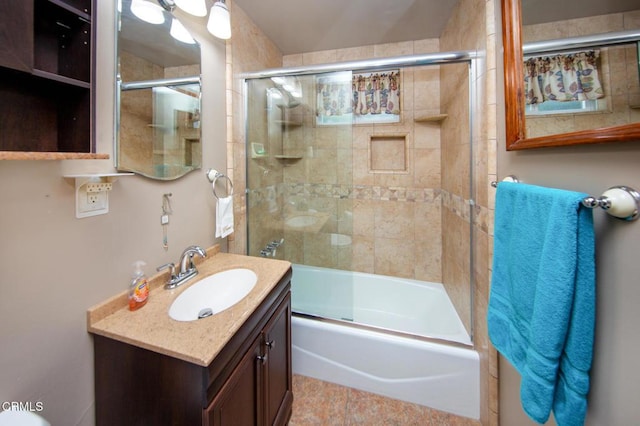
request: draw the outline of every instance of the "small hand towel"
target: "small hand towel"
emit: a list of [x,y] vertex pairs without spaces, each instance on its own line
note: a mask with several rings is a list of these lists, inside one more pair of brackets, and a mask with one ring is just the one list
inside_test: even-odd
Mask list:
[[221,238],[226,237],[234,231],[233,201],[232,196],[222,198],[218,198],[216,205],[216,231],[215,236]]
[[587,194],[502,181],[498,185],[496,198],[493,267],[488,313],[488,332],[493,344],[521,374],[521,402],[526,413],[536,422],[545,423],[552,409],[559,426],[583,425],[586,414],[589,385],[589,372],[592,360],[595,317],[595,242],[592,211],[581,206],[581,201]]

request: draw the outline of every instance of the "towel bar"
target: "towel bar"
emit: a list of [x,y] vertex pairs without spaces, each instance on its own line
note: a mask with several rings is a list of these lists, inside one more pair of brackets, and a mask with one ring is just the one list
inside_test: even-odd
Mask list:
[[215,189],[215,185],[218,178],[226,178],[228,182],[230,187],[230,191],[228,191],[228,196],[233,196],[233,184],[230,178],[224,174],[219,172],[214,169],[209,169],[206,173],[207,178],[212,184],[212,188],[214,196],[219,199],[220,197],[216,194]]
[[[632,221],[637,220],[640,215],[640,193],[631,187],[625,186],[615,186],[610,188],[597,198],[592,196],[585,197],[582,201],[582,205],[588,208],[595,208],[599,207],[603,209],[610,215],[617,218],[628,221]],[[502,180],[506,181],[518,183],[520,182],[517,177],[513,175],[509,175]],[[491,185],[497,188],[497,182],[492,180]]]

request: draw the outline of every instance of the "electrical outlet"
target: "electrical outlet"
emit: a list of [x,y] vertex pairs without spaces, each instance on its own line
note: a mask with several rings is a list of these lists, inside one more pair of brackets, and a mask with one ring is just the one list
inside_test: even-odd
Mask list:
[[108,193],[112,188],[112,184],[107,182],[85,182],[76,185],[76,217],[81,218],[104,214],[108,213],[109,209],[108,204]]
[[96,211],[103,210],[108,207],[108,192],[87,192],[87,202],[84,210],[89,211]]
[[88,193],[87,196],[87,202],[90,207],[97,206],[99,201],[99,195],[96,193]]

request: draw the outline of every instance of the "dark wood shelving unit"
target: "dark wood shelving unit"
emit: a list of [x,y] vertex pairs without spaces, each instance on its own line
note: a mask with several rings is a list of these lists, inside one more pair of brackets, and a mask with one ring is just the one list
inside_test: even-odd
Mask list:
[[6,152],[80,153],[95,153],[93,130],[94,47],[95,43],[92,12],[95,0],[26,0],[19,2],[7,0],[0,0],[3,10],[0,20],[0,27],[5,28],[0,34],[0,109],[0,150],[6,153],[1,158],[7,158]]

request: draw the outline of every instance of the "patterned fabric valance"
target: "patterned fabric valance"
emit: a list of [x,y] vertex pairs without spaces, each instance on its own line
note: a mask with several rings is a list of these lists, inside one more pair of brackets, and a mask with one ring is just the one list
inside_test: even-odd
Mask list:
[[598,99],[605,95],[599,79],[599,74],[597,66],[599,55],[599,51],[589,51],[570,54],[531,58],[525,61],[525,82],[526,104],[535,104],[551,100],[556,101],[574,101]]
[[399,72],[395,71],[386,73],[354,74],[352,80],[354,113],[358,115],[375,114],[400,114],[400,95]]
[[352,74],[351,79],[351,88],[346,81],[328,77],[320,77],[317,81],[317,116],[339,116],[350,114],[356,116],[379,115],[387,114],[400,115],[400,71],[387,71],[379,72]]

